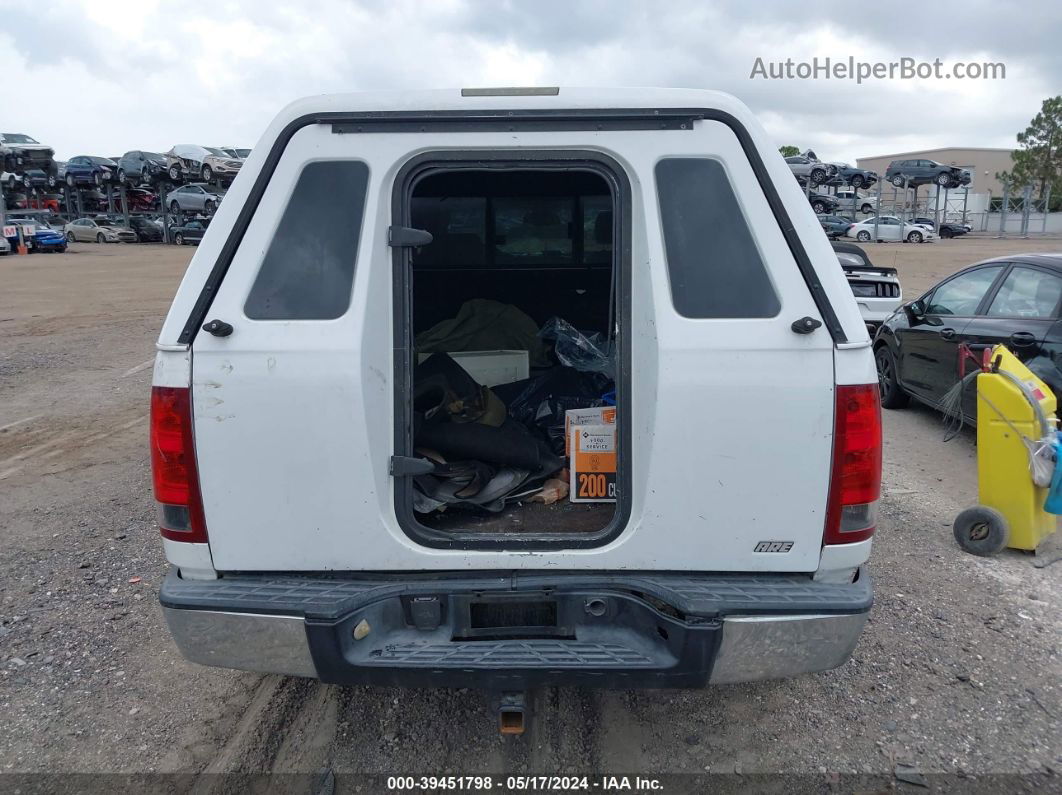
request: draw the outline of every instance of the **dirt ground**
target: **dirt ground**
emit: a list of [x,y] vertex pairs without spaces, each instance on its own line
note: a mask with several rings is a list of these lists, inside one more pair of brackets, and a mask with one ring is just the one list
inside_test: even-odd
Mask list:
[[[885,413],[885,491],[872,562],[877,604],[853,659],[837,671],[793,680],[692,691],[632,692],[550,689],[536,693],[532,731],[522,739],[500,737],[482,693],[334,687],[309,681],[204,668],[183,661],[170,640],[157,605],[157,590],[166,570],[150,492],[146,439],[150,366],[157,330],[192,250],[175,247],[74,245],[67,254],[0,258],[0,531],[0,773],[331,773],[359,787],[357,774],[587,773],[732,774],[716,782],[756,782],[760,790],[838,789],[839,776],[919,777],[940,790],[969,791],[977,781],[993,790],[1062,788],[1061,565],[1038,567],[1062,553],[1057,536],[1036,556],[1011,552],[985,560],[960,553],[951,537],[951,521],[976,495],[975,451],[971,432],[944,444],[942,422],[932,411],[916,408]],[[961,266],[1007,252],[1060,249],[1060,241],[963,239],[920,245],[868,245],[877,264],[898,267],[908,299]],[[287,779],[285,789],[329,791],[308,779]],[[674,779],[674,791],[701,791],[704,780]]]

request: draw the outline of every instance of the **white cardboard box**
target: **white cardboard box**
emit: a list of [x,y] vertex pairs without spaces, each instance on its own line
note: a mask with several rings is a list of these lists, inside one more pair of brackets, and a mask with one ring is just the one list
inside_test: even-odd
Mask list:
[[[529,356],[527,350],[488,350],[478,351],[447,352],[449,356],[461,366],[478,384],[489,387],[523,380],[529,378]],[[418,364],[433,354],[421,352],[418,356]]]
[[578,425],[615,425],[616,419],[616,406],[604,406],[581,409],[570,409],[565,412],[565,451],[570,453],[571,439],[571,427]]

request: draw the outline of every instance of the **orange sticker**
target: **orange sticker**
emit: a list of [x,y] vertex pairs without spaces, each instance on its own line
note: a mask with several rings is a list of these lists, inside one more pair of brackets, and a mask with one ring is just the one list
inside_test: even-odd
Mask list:
[[573,426],[571,430],[570,465],[570,492],[569,497],[572,502],[613,502],[616,498],[616,475],[617,465],[615,425],[598,425],[594,426]]

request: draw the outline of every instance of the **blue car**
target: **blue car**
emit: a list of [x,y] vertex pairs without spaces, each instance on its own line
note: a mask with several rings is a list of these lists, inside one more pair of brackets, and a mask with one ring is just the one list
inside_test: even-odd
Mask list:
[[[42,221],[31,218],[14,218],[8,217],[7,224],[11,225],[26,226],[31,225],[35,226],[35,232],[27,241],[30,252],[65,252],[67,248],[67,241],[63,232],[52,228]],[[17,236],[9,239],[13,250],[17,245]]]
[[76,156],[68,160],[65,165],[64,179],[68,186],[87,185],[99,186],[116,180],[117,164],[108,158],[92,156]]

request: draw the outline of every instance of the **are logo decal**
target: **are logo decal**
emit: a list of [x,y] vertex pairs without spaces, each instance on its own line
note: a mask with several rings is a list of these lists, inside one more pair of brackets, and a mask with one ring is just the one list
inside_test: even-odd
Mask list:
[[788,553],[792,549],[794,541],[761,541],[756,544],[754,548],[754,552],[761,553]]

